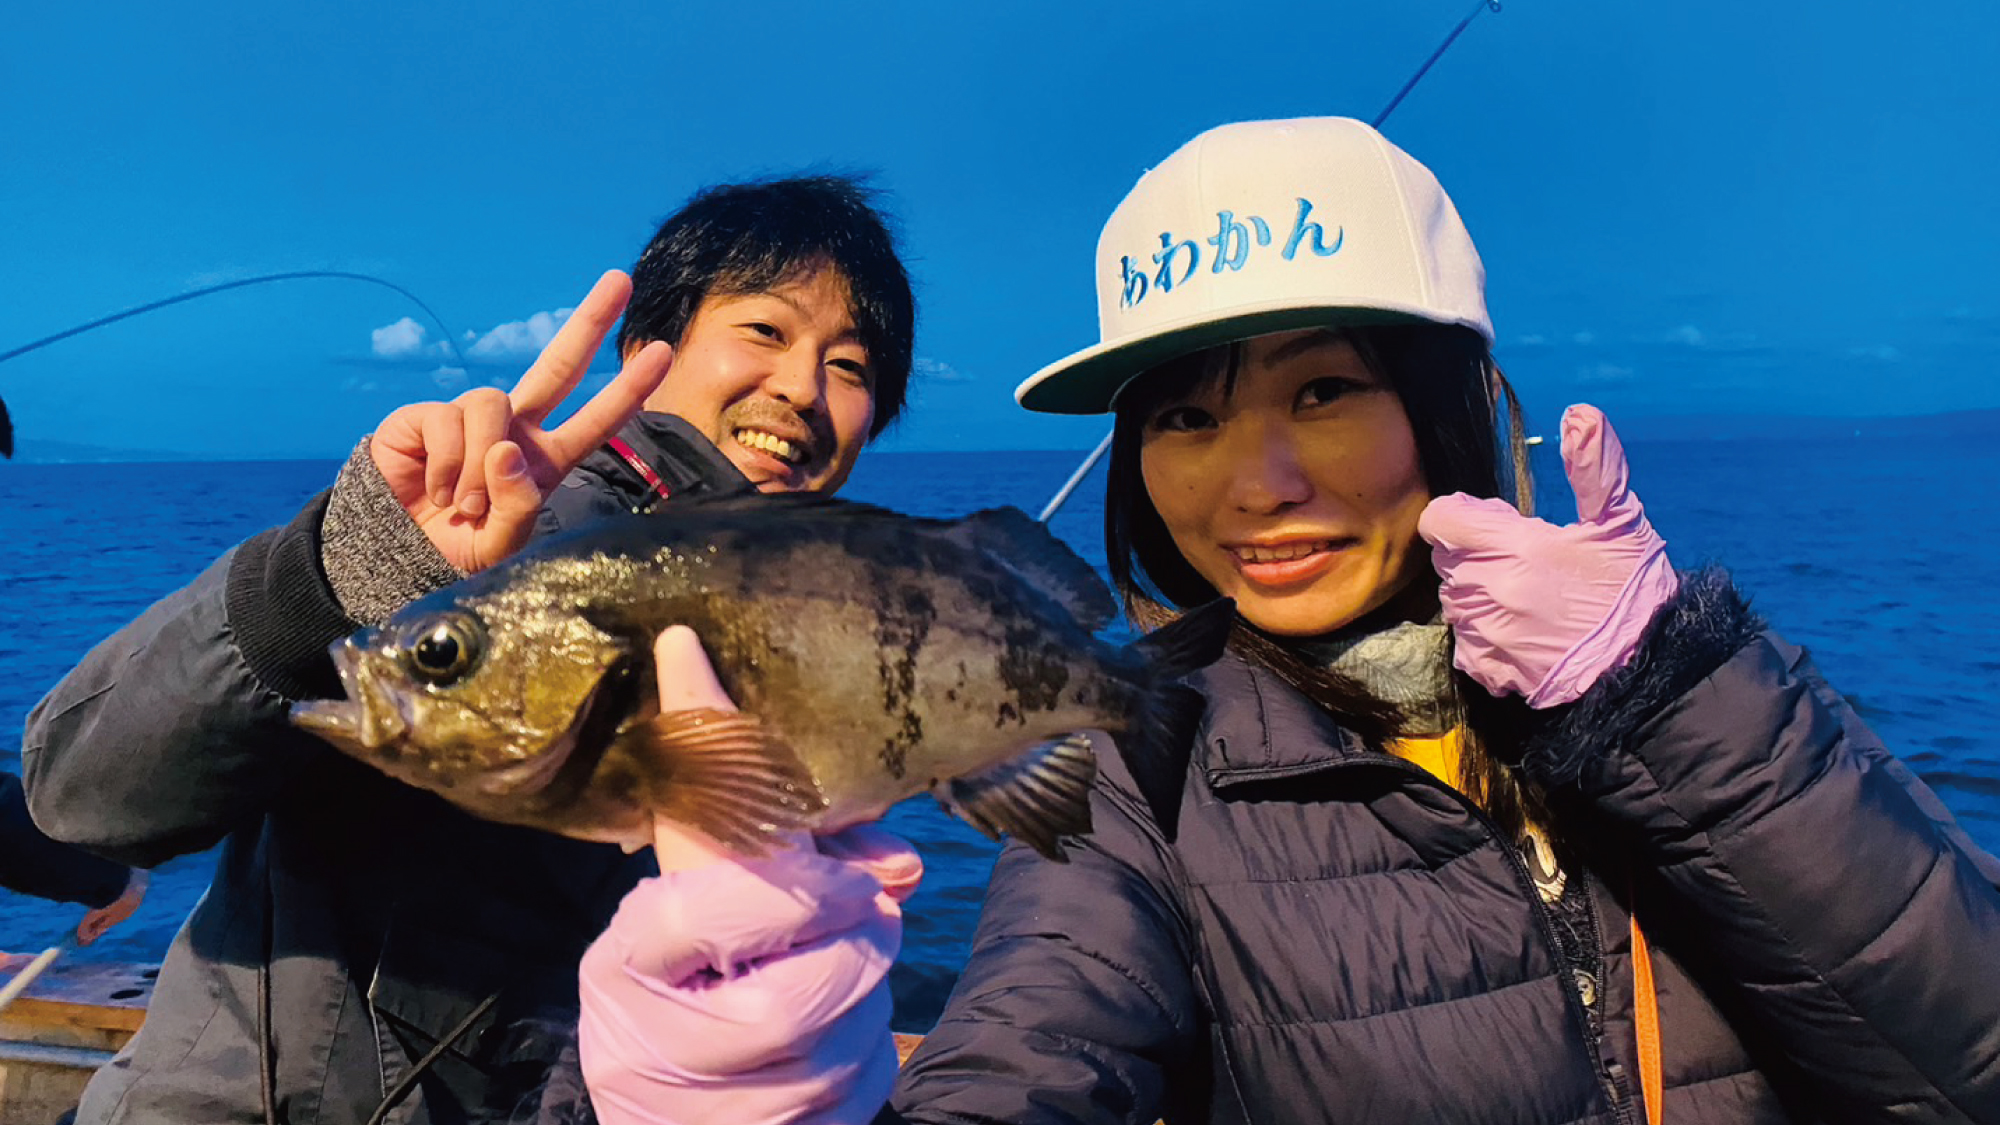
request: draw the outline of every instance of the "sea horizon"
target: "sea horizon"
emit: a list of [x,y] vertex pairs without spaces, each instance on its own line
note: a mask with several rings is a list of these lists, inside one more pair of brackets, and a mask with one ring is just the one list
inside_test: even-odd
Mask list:
[[[1627,441],[1736,440],[1755,438],[1778,441],[1915,436],[1922,433],[1952,434],[1985,433],[2000,435],[2000,407],[1972,407],[1915,413],[1835,414],[1747,412],[1661,413],[1624,415],[1611,419],[1621,436]],[[88,443],[17,436],[14,465],[213,463],[284,464],[342,460],[347,450],[303,451],[276,456],[230,457],[219,451],[182,451],[101,446]],[[975,448],[962,445],[898,446],[892,430],[868,454],[944,454],[1071,453],[1081,459],[1090,449],[1064,444],[1001,445]]]

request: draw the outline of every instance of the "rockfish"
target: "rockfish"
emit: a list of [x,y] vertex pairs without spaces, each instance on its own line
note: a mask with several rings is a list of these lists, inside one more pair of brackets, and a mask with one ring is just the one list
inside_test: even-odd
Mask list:
[[[680,500],[658,517],[612,521],[534,543],[519,555],[424,598],[331,649],[349,699],[295,705],[292,721],[394,777],[436,793],[479,816],[637,848],[649,842],[654,813],[691,825],[737,851],[756,855],[786,830],[829,831],[879,816],[892,804],[925,790],[991,837],[1005,831],[1060,861],[1060,836],[1087,834],[1095,758],[1081,730],[1106,730],[1139,777],[1179,793],[1175,743],[1187,740],[1200,698],[1175,681],[1219,656],[1234,618],[1232,602],[1217,601],[1124,648],[1095,637],[1116,613],[1112,594],[1084,561],[1025,513],[1006,507],[955,520],[923,519],[807,493]],[[693,628],[739,713],[705,710],[660,713],[652,654],[655,636],[676,623]]]

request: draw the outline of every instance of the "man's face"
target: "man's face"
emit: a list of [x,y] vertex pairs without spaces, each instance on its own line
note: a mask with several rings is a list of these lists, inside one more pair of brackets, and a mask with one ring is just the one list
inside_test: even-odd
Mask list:
[[752,294],[710,295],[701,303],[686,331],[664,382],[645,402],[645,409],[678,415],[707,437],[761,491],[835,491],[844,483],[869,435],[874,416],[873,372],[852,316],[847,283],[834,268],[824,267],[798,278]]

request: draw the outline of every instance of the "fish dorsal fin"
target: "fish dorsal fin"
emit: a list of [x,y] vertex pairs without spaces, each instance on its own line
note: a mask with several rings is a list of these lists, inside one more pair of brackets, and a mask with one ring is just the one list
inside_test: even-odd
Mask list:
[[951,523],[945,535],[985,555],[1004,566],[1063,606],[1087,631],[1096,632],[1108,625],[1117,614],[1117,605],[1103,579],[1079,556],[1045,526],[1016,507],[1004,507],[980,511]]
[[939,783],[933,790],[934,796],[955,814],[997,841],[1003,831],[1027,843],[1043,856],[1057,862],[1067,862],[1059,838],[1089,834],[1091,827],[1089,796],[1097,765],[1091,742],[1084,735],[1074,734],[1038,746],[985,772]]

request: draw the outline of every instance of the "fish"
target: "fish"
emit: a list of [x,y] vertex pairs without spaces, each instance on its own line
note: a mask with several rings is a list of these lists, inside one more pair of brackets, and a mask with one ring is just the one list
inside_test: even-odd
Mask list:
[[[987,836],[1014,835],[1050,859],[1064,861],[1063,838],[1087,835],[1096,757],[1087,731],[1104,731],[1147,793],[1179,795],[1200,696],[1179,681],[1220,656],[1235,619],[1233,603],[1222,598],[1122,647],[1096,635],[1116,616],[1116,599],[1091,567],[1038,522],[1013,507],[936,520],[811,493],[682,498],[658,515],[609,520],[533,542],[518,555],[433,593],[330,648],[346,697],[294,704],[291,721],[387,774],[487,819],[638,848],[650,843],[655,814],[698,829],[740,855],[761,855],[791,831],[827,832],[880,817],[893,804],[926,791]],[[671,625],[692,627],[737,710],[659,710],[653,640]]]

